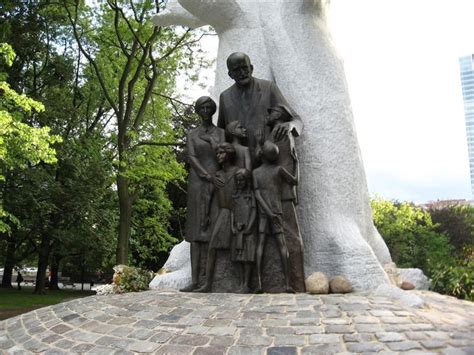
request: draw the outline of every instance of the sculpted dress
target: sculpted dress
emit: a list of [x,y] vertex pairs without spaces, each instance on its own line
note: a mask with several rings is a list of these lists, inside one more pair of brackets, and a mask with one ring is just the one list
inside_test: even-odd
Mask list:
[[[211,137],[217,144],[225,142],[225,130],[214,126],[207,128],[200,126],[188,133],[187,146],[188,158],[190,165],[190,171],[188,179],[187,200],[187,214],[185,230],[185,240],[189,242],[209,242],[213,223],[217,215],[217,199],[213,196],[215,195],[213,185],[205,179],[206,174],[214,175],[220,169],[215,152],[209,141]],[[206,213],[209,217],[209,222],[205,228],[201,227]],[[209,204],[207,211],[203,210],[208,202]]]

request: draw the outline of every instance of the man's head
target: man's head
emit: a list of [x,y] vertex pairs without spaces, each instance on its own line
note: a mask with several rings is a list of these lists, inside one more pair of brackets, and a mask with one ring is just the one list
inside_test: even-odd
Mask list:
[[230,161],[228,162],[233,162],[235,158],[235,149],[234,147],[231,143],[225,142],[218,145],[216,152],[217,159],[219,164],[223,164],[225,162]]
[[227,135],[231,137],[246,138],[247,136],[247,130],[241,125],[239,121],[231,121],[226,127],[226,131]]
[[263,147],[262,151],[263,155],[263,159],[268,162],[273,163],[277,162],[279,155],[279,150],[278,146],[273,143],[272,142],[267,140],[264,144]]
[[251,82],[253,70],[253,67],[248,56],[246,54],[239,52],[235,52],[230,55],[227,59],[228,75],[235,81],[237,85],[242,86],[248,86]]

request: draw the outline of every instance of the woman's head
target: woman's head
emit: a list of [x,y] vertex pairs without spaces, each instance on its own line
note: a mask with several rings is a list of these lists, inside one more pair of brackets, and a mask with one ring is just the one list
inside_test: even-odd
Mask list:
[[213,101],[211,97],[207,96],[203,96],[196,100],[194,107],[196,113],[202,118],[211,118],[216,111],[217,109],[216,103]]

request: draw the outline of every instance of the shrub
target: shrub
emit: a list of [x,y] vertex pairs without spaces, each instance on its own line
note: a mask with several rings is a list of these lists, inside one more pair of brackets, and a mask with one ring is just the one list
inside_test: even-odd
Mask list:
[[115,274],[113,280],[114,284],[118,286],[123,292],[136,292],[144,290],[148,290],[149,284],[153,277],[153,272],[134,267],[127,266],[123,265],[119,265],[114,267]]
[[474,261],[471,257],[471,260],[461,261],[454,265],[448,266],[440,264],[436,265],[437,269],[433,274],[432,279],[432,289],[437,292],[454,296],[458,298],[474,301],[474,293],[473,289],[474,277]]

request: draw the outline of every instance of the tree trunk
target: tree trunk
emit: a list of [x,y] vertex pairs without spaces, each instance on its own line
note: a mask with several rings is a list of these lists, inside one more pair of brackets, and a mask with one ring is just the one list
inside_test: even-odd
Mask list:
[[46,273],[48,262],[50,250],[50,242],[48,236],[43,235],[42,238],[39,253],[38,268],[34,293],[37,294],[45,294],[45,289]]
[[59,290],[58,281],[58,274],[59,270],[60,258],[54,255],[53,255],[51,259],[50,280],[49,285],[49,289],[52,290]]
[[1,288],[12,288],[12,279],[13,269],[15,265],[15,244],[14,239],[11,235],[8,240],[5,258],[4,271],[2,279]]
[[119,229],[117,246],[116,257],[116,263],[127,265],[128,263],[129,242],[131,231],[131,223],[132,199],[129,190],[129,179],[121,175],[120,170],[117,176],[117,189],[119,201]]

